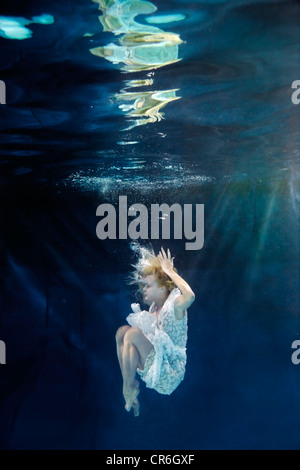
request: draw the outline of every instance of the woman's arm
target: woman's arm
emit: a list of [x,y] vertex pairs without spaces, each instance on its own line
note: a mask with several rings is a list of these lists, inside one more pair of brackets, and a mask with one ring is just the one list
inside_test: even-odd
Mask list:
[[193,303],[195,299],[195,295],[188,283],[180,276],[174,270],[173,266],[173,262],[169,248],[168,250],[168,256],[162,247],[158,255],[159,260],[161,264],[163,270],[172,280],[180,290],[182,294],[176,298],[174,306],[175,310],[175,315],[177,319],[181,319],[184,315],[184,311]]

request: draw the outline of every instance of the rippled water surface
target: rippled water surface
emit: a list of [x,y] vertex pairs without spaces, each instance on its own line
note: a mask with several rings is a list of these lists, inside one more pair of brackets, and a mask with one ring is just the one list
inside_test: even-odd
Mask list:
[[[50,12],[54,19],[53,24],[31,24],[32,38],[22,40],[2,40],[1,67],[3,79],[7,82],[7,107],[2,109],[2,141],[3,169],[6,175],[32,172],[37,177],[70,181],[70,186],[81,175],[80,183],[97,188],[98,178],[115,177],[131,181],[141,178],[150,183],[152,166],[158,169],[162,179],[174,173],[173,179],[189,178],[191,172],[202,179],[246,174],[250,178],[267,173],[278,178],[290,164],[298,169],[299,151],[299,112],[291,101],[291,83],[298,78],[299,64],[298,2],[255,2],[249,1],[227,2],[165,2],[143,9],[152,13],[139,14],[134,22],[127,10],[144,11],[133,2],[115,2],[113,11],[119,23],[105,30],[97,17],[107,11],[98,3],[82,1],[77,2],[29,3],[18,7],[19,15],[28,18]],[[159,93],[177,96],[162,96],[163,109],[133,117],[121,107],[134,104],[133,93],[140,93],[140,108],[147,107],[145,100]],[[135,65],[115,64],[90,52],[102,48],[112,45],[120,49],[115,53],[120,56],[122,47],[132,54]],[[147,35],[158,37],[147,57]],[[141,37],[131,42],[123,38],[135,34]],[[127,84],[141,81],[152,82],[142,86]],[[171,51],[163,54],[168,42],[167,32]],[[159,18],[159,24],[148,23],[155,18]],[[126,46],[118,45],[121,39]]]

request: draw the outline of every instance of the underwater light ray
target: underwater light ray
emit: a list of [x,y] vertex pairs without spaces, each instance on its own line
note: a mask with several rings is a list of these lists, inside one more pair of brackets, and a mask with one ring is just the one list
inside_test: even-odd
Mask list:
[[[8,255],[8,261],[9,265],[12,269],[12,272],[15,278],[15,280],[18,280],[20,285],[28,292],[28,297],[33,300],[39,306],[37,307],[42,310],[40,311],[44,311],[46,303],[45,295],[40,291],[38,287],[35,286],[35,282],[31,274],[30,270],[16,263],[11,255]],[[16,281],[14,282],[16,285]]]
[[275,212],[276,202],[278,199],[278,195],[280,194],[279,183],[277,183],[274,188],[268,199],[268,203],[267,208],[265,212],[265,216],[259,231],[259,238],[255,256],[258,258],[260,254],[264,251],[266,246],[267,238],[269,234],[274,212]]
[[300,209],[299,210],[300,202],[300,194],[299,173],[291,164],[289,165],[290,171],[290,177],[288,185],[289,185],[289,189],[292,206],[294,213],[297,217],[299,217]]
[[[225,217],[225,213],[230,209],[230,201],[227,194],[228,186],[224,185],[223,189],[220,191],[216,201],[210,215],[211,220],[210,227],[210,231],[205,234],[205,245],[208,246],[211,244],[214,244],[215,240],[216,232],[221,225],[221,221],[223,221]],[[210,260],[210,266],[213,270],[215,268],[219,265],[220,257],[225,245],[220,242],[217,246],[212,252]],[[218,221],[218,225],[215,225],[214,221]],[[223,231],[222,234],[223,237]]]
[[274,187],[268,199],[268,204],[263,216],[261,216],[262,221],[257,232],[258,236],[256,238],[254,251],[252,260],[247,273],[245,273],[247,281],[244,282],[244,298],[250,303],[252,299],[255,299],[257,295],[256,288],[256,280],[259,279],[261,269],[260,256],[267,251],[267,242],[272,232],[271,224],[274,219],[274,215],[276,210],[276,204],[280,194],[279,181]]

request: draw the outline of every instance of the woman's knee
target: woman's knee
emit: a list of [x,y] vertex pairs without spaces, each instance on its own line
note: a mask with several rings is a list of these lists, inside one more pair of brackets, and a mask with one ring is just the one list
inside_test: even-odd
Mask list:
[[117,342],[122,342],[126,333],[130,328],[130,326],[129,325],[125,325],[118,328],[118,329],[115,336]]
[[124,338],[124,344],[129,346],[133,345],[137,349],[140,358],[138,367],[141,369],[144,369],[144,365],[146,358],[150,352],[154,347],[144,334],[140,328],[136,327],[132,327],[126,331]]
[[133,343],[139,338],[142,336],[144,336],[140,328],[136,327],[130,327],[125,333],[124,337],[124,341],[128,341],[132,343]]

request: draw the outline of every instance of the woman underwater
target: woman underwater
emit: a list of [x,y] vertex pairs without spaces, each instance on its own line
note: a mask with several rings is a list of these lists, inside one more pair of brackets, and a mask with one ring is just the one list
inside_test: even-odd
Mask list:
[[142,247],[140,259],[136,265],[132,283],[137,283],[142,294],[144,303],[150,306],[149,311],[141,310],[139,304],[131,304],[132,312],[126,319],[129,324],[121,327],[116,332],[117,353],[123,379],[123,393],[126,411],[133,410],[135,416],[139,416],[139,382],[136,378],[136,371],[148,387],[154,389],[161,394],[171,394],[177,387],[184,377],[186,362],[187,323],[187,309],[195,299],[195,295],[185,280],[179,276],[173,265],[173,259],[169,250],[165,253],[163,247],[157,256],[146,249]]

